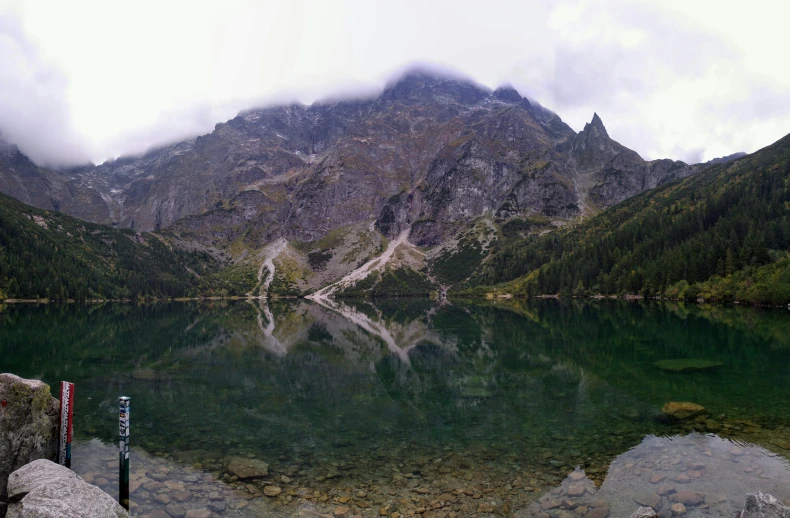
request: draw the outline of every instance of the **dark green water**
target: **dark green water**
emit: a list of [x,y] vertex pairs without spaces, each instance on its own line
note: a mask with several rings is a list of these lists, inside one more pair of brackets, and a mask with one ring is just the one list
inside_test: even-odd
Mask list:
[[[288,474],[301,485],[326,491],[365,484],[381,487],[430,482],[431,472],[473,481],[482,473],[500,486],[509,485],[517,475],[532,481],[533,490],[514,500],[513,510],[556,485],[578,465],[600,486],[612,461],[650,437],[715,431],[718,437],[754,443],[782,455],[790,437],[790,311],[612,302],[556,302],[482,304],[459,301],[440,305],[420,299],[324,306],[304,301],[277,301],[268,307],[249,302],[87,306],[6,306],[0,314],[0,371],[42,379],[54,387],[63,379],[76,383],[75,433],[78,440],[116,441],[118,395],[132,396],[132,444],[155,456],[221,473],[223,459],[231,454],[266,459],[275,474]],[[660,406],[669,401],[693,401],[709,409],[708,421],[671,424],[659,419]],[[722,362],[721,368],[702,372],[670,373],[653,366],[657,360],[688,358]],[[444,456],[446,471],[427,469],[428,459]],[[393,479],[393,468],[412,477]]]

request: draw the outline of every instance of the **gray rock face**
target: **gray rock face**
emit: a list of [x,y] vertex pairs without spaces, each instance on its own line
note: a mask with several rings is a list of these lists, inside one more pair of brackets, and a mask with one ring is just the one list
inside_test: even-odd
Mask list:
[[770,494],[758,493],[747,494],[745,506],[738,518],[790,518],[790,507],[785,506],[777,499]]
[[15,470],[32,461],[39,459],[55,459],[58,445],[57,440],[59,402],[51,396],[49,386],[39,380],[27,380],[11,374],[0,374],[0,516],[2,512],[2,506],[7,500],[6,488],[9,475]]
[[144,231],[171,228],[204,245],[226,245],[241,237],[255,248],[280,237],[302,241],[316,240],[337,227],[372,221],[387,237],[395,237],[405,226],[413,225],[412,241],[422,245],[439,244],[479,216],[492,216],[499,221],[533,215],[562,221],[597,211],[664,182],[693,174],[695,168],[670,160],[648,161],[611,139],[597,113],[578,135],[554,113],[524,98],[510,86],[493,91],[469,81],[412,71],[387,87],[378,97],[349,101],[282,106],[248,111],[225,123],[218,124],[212,133],[133,157],[60,171],[40,169],[8,145],[0,156],[0,190],[42,208],[61,210],[82,219]]
[[97,487],[87,483],[70,470],[44,459],[29,463],[11,474],[8,483],[9,504],[7,518],[89,518],[108,517],[126,518],[130,515],[111,497]]

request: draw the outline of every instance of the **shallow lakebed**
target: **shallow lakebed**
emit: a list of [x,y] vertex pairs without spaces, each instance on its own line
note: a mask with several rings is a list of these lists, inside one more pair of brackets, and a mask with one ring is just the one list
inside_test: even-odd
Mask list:
[[[153,304],[5,306],[0,315],[0,370],[42,379],[55,388],[60,380],[76,382],[74,470],[115,496],[117,491],[117,396],[131,396],[133,514],[159,516],[245,516],[512,516],[627,516],[642,504],[667,513],[673,504],[683,505],[687,516],[734,516],[747,491],[764,491],[786,500],[790,494],[790,311],[640,302],[534,301],[469,302],[397,299],[366,302],[251,301]],[[706,413],[677,422],[663,418],[659,410],[669,401],[689,401],[705,406]],[[667,359],[715,367],[674,371],[656,367]],[[229,463],[252,459],[247,479],[239,481]]]

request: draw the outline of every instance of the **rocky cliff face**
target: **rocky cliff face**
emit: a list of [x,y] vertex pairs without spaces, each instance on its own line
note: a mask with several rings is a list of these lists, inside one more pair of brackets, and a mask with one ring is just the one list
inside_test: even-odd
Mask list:
[[335,227],[371,220],[390,238],[404,225],[416,224],[415,239],[422,244],[436,244],[476,217],[489,214],[503,220],[518,215],[541,214],[550,218],[567,219],[607,206],[667,180],[692,174],[693,169],[679,162],[664,161],[648,162],[610,138],[598,115],[577,135],[556,115],[521,97],[512,87],[502,87],[492,92],[468,81],[439,77],[415,70],[389,86],[376,99],[283,106],[250,111],[216,127],[212,133],[152,151],[140,157],[123,158],[103,164],[56,171],[39,168],[12,146],[4,145],[0,157],[0,190],[33,205],[62,211],[90,221],[144,230],[155,230],[174,226],[229,240],[253,227],[261,244],[279,236],[306,241],[319,238]]
[[412,71],[387,87],[376,98],[276,107],[248,111],[216,127],[212,133],[154,150],[140,157],[123,158],[98,165],[55,171],[39,168],[8,144],[0,149],[0,190],[38,207],[60,210],[83,219],[144,231],[166,229],[183,244],[225,251],[236,248],[258,250],[279,238],[298,243],[316,242],[340,227],[370,225],[391,240],[410,227],[410,243],[427,247],[443,244],[482,217],[500,224],[515,218],[530,218],[557,224],[596,212],[653,186],[692,174],[696,167],[669,160],[648,161],[611,139],[597,113],[578,135],[556,115],[505,86],[492,91],[468,81]]

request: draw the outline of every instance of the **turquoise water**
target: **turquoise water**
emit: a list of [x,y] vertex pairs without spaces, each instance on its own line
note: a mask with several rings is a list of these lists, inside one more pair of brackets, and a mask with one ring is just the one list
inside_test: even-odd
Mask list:
[[[214,507],[212,513],[290,514],[311,505],[320,511],[342,505],[342,494],[362,503],[349,511],[374,516],[384,506],[405,516],[421,504],[412,500],[470,487],[471,494],[428,512],[485,515],[489,512],[531,512],[531,502],[564,488],[575,468],[583,469],[591,489],[606,496],[613,514],[637,506],[630,493],[649,491],[651,486],[610,485],[627,478],[611,466],[644,448],[659,450],[650,437],[665,441],[661,455],[673,456],[676,445],[711,453],[709,464],[729,461],[730,440],[743,445],[756,467],[749,471],[737,464],[739,476],[754,476],[754,488],[775,491],[790,484],[783,464],[790,448],[790,310],[646,303],[557,301],[478,303],[464,301],[386,300],[375,303],[333,303],[327,306],[305,301],[252,301],[86,306],[6,306],[0,314],[0,370],[44,380],[54,387],[63,379],[76,383],[75,470],[100,479],[99,485],[113,493],[113,445],[117,432],[117,396],[132,396],[132,442],[142,465],[168,471],[173,479],[193,477],[257,497],[239,509]],[[233,456],[261,458],[271,466],[265,483],[284,489],[277,498],[258,497],[259,488],[224,482],[225,462]],[[696,483],[709,494],[718,486],[732,505],[746,482],[722,474],[726,469],[707,469]],[[705,406],[708,415],[680,423],[667,422],[659,410],[668,401],[690,401]],[[676,373],[658,369],[654,363],[665,359],[703,359],[722,364],[712,370]],[[153,498],[163,490],[141,488],[136,495],[139,513],[167,507]],[[726,504],[689,506],[689,512],[716,516]],[[644,477],[662,465],[642,453]],[[193,488],[196,496],[178,505],[205,507],[200,488]],[[700,435],[718,443],[702,447],[692,441]],[[555,517],[563,510],[561,506],[544,510]],[[668,509],[671,496],[659,505]]]

